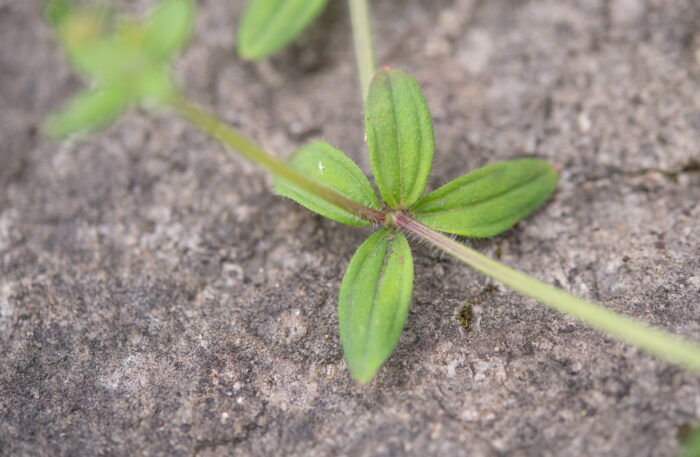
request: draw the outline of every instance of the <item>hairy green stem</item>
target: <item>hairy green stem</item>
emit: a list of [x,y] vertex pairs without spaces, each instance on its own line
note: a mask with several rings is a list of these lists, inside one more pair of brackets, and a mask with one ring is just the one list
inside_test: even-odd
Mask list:
[[368,4],[368,0],[348,0],[350,13],[353,39],[360,82],[362,91],[363,101],[367,98],[370,82],[376,71],[376,62],[372,34],[371,27],[370,12]]
[[[503,265],[401,213],[395,213],[388,219],[391,224],[417,236],[483,273],[526,295],[598,329],[669,361],[680,365],[700,374],[700,346],[685,341],[672,334],[646,326],[641,323],[574,296]],[[183,98],[177,98],[170,103],[182,116],[207,134],[230,148],[234,149],[250,160],[263,166],[274,175],[283,178],[333,204],[365,220],[378,224],[384,224],[386,217],[383,213],[360,204],[302,174],[285,162],[269,154],[245,135]]]
[[700,374],[700,346],[686,341],[672,334],[646,326],[642,323],[609,310],[595,304],[573,296],[561,290],[530,277],[525,274],[510,268],[428,227],[404,214],[398,213],[395,218],[396,225],[404,230],[417,236],[468,265],[516,290],[541,302],[563,313],[568,314],[591,326],[612,336],[634,345],[650,353]]
[[170,105],[176,109],[178,113],[205,133],[230,148],[234,149],[251,161],[264,167],[275,176],[280,177],[301,188],[353,214],[361,219],[376,224],[383,224],[385,217],[383,213],[356,202],[303,174],[285,162],[267,153],[257,144],[242,133],[221,121],[217,118],[184,98],[179,97],[170,101]]

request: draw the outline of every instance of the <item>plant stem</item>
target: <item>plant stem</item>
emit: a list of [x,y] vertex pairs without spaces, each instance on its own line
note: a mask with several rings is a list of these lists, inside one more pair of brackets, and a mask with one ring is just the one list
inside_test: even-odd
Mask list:
[[170,101],[170,105],[177,110],[179,114],[209,136],[219,141],[224,145],[237,151],[249,160],[264,167],[276,177],[283,178],[294,185],[315,195],[324,200],[345,210],[363,220],[376,224],[384,224],[385,217],[383,213],[356,202],[303,174],[285,162],[269,154],[253,141],[241,132],[221,121],[217,118],[183,97],[178,97]]
[[[501,264],[411,218],[405,214],[399,212],[391,219],[398,227],[421,238],[481,272],[559,311],[572,316],[591,326],[658,356],[700,374],[700,347],[669,333],[648,327],[641,323],[569,294]],[[360,204],[304,175],[283,161],[269,154],[249,138],[184,98],[176,98],[170,103],[181,115],[208,135],[240,153],[251,161],[263,166],[275,176],[285,179],[297,186],[371,223],[384,224],[386,216],[381,212]]]
[[363,99],[363,104],[367,97],[370,83],[376,71],[376,62],[371,27],[370,12],[368,4],[368,0],[348,0],[350,13],[353,39],[359,76]]
[[700,346],[683,340],[672,334],[646,326],[642,323],[609,310],[595,304],[573,296],[561,290],[537,280],[497,262],[403,214],[398,214],[395,219],[396,225],[408,232],[414,234],[472,267],[520,292],[537,300],[563,313],[568,314],[595,328],[636,346],[648,352],[700,374]]

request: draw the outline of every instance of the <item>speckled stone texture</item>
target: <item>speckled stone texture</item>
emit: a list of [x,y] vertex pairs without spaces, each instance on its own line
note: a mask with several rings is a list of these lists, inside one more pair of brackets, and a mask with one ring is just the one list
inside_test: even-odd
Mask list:
[[[134,111],[101,134],[59,143],[40,137],[40,121],[80,87],[40,16],[40,0],[0,0],[0,455],[5,456],[517,456],[673,456],[679,447],[678,428],[700,419],[700,378],[612,339],[502,287],[479,274],[423,246],[415,246],[416,281],[412,309],[396,351],[371,384],[358,386],[348,375],[338,333],[336,299],[345,266],[368,232],[325,221],[272,194],[269,176],[241,159],[227,157],[222,148],[167,112],[152,114]],[[379,60],[409,69],[421,83],[434,117],[437,149],[430,189],[486,163],[525,156],[545,158],[562,168],[559,190],[541,210],[498,238],[472,243],[480,250],[549,283],[695,341],[700,341],[700,6],[696,0],[449,0],[376,0],[372,5]],[[282,156],[313,139],[324,139],[348,153],[370,171],[363,138],[362,112],[345,3],[336,0],[301,41],[267,63],[244,63],[235,56],[235,27],[242,1],[201,0],[196,36],[177,68],[190,96]],[[467,332],[456,315],[465,304],[473,305],[472,329]],[[134,11],[145,11],[153,2],[140,0],[120,4]]]

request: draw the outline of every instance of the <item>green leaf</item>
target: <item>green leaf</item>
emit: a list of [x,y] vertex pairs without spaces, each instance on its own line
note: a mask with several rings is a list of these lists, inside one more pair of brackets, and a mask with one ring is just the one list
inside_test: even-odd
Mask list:
[[238,53],[243,58],[251,60],[262,59],[276,52],[293,40],[303,31],[324,8],[328,0],[250,0],[246,6],[239,24],[238,41]]
[[64,48],[74,68],[85,77],[103,79],[107,76],[121,70],[124,65],[123,61],[132,57],[134,51],[129,55],[124,55],[129,49],[107,32],[113,21],[113,14],[104,7],[93,6],[88,8],[76,9],[72,3],[58,2],[48,4],[47,14],[52,17],[51,21],[55,25],[60,43]]
[[99,40],[76,44],[66,49],[74,69],[87,78],[95,78],[101,81],[123,79],[135,70],[143,60],[141,50],[135,47],[126,44],[114,38],[104,38]]
[[75,133],[90,132],[106,126],[122,113],[130,103],[131,93],[124,85],[114,85],[112,86],[88,90],[76,96],[63,111],[50,117],[45,124],[45,131],[50,135],[56,137],[64,137]]
[[[290,164],[302,173],[343,194],[347,197],[363,205],[379,210],[380,206],[377,196],[367,178],[359,167],[348,157],[342,152],[323,142],[314,142],[300,149],[291,160]],[[370,223],[296,186],[292,183],[281,178],[277,178],[275,182],[275,193],[292,199],[309,209],[336,221],[355,226],[368,226]]]
[[57,26],[63,22],[73,14],[74,6],[72,2],[67,0],[49,0],[46,4],[45,11],[46,17],[53,26]]
[[378,187],[384,199],[393,207],[403,209],[411,206],[423,195],[432,167],[434,148],[433,127],[428,107],[416,80],[406,71],[396,68],[389,68],[380,71],[375,75],[371,83],[366,105],[366,132],[371,164]]
[[155,65],[150,68],[143,70],[139,78],[134,83],[137,87],[140,103],[147,107],[155,106],[166,103],[173,97],[179,93],[177,84],[175,82],[169,65]]
[[404,235],[400,232],[394,232],[389,229],[382,229],[370,237],[360,246],[350,262],[342,282],[339,299],[339,318],[341,339],[350,371],[354,378],[362,382],[368,382],[374,375],[393,351],[398,341],[410,308],[413,282],[413,261],[409,245]]
[[454,234],[476,237],[491,237],[501,233],[529,214],[547,199],[556,187],[558,177],[557,173],[551,165],[544,161],[536,159],[522,159],[489,165],[471,172],[441,187],[424,197],[414,208],[416,219],[437,230]]
[[695,428],[690,431],[683,441],[683,446],[679,452],[677,457],[700,457],[700,426],[696,426]]
[[159,4],[151,14],[145,20],[145,28],[144,49],[151,55],[158,58],[167,58],[184,48],[190,38],[193,27],[195,12],[195,6],[191,0],[165,0]]

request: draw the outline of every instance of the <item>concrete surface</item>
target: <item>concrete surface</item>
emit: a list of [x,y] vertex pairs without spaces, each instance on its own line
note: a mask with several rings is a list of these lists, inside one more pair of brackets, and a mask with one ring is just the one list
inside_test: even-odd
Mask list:
[[[320,219],[271,193],[269,176],[240,159],[228,159],[220,147],[169,114],[133,112],[102,134],[58,144],[39,135],[40,121],[80,87],[40,17],[40,0],[0,0],[0,455],[5,456],[323,456],[674,456],[679,444],[678,429],[700,419],[700,378],[609,338],[500,286],[489,293],[490,280],[420,245],[415,248],[416,280],[412,310],[397,350],[373,382],[362,387],[349,378],[338,335],[336,300],[344,268],[367,232]],[[376,0],[373,4],[379,61],[409,68],[421,83],[435,119],[437,152],[431,188],[483,164],[525,156],[542,157],[562,167],[560,189],[544,208],[501,237],[473,243],[479,250],[570,292],[700,342],[700,3],[694,0],[480,1]],[[362,116],[345,5],[337,0],[300,42],[264,65],[244,63],[235,58],[235,25],[243,2],[201,0],[196,37],[177,68],[191,95],[280,155],[319,137],[347,152],[370,171],[363,140]],[[474,305],[471,331],[464,330],[457,315],[465,303]],[[133,11],[144,11],[151,1],[122,2]]]

